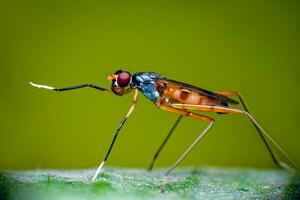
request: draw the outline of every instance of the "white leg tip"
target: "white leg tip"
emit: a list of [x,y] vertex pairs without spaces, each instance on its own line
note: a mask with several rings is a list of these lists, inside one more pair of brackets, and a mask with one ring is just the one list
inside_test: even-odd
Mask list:
[[102,168],[105,162],[106,161],[102,161],[97,170],[94,176],[93,176],[91,180],[94,181],[95,181],[101,171]]
[[42,88],[50,90],[54,90],[56,88],[49,86],[36,84],[31,82],[28,83],[33,86],[38,88]]

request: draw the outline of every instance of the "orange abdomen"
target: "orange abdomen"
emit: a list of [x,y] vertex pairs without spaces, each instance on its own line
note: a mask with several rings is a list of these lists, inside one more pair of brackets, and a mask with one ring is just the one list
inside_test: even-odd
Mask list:
[[177,102],[186,104],[203,105],[222,105],[222,102],[219,100],[208,97],[200,94],[196,92],[178,88],[173,87],[169,87],[164,91],[164,95],[171,100],[175,100]]

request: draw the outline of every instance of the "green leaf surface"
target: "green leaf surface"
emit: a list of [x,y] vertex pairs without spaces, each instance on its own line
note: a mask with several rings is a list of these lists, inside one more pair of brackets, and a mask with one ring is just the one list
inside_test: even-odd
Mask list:
[[157,170],[150,172],[140,169],[106,168],[96,181],[92,182],[90,179],[94,172],[94,169],[78,170],[49,170],[15,171],[2,171],[0,174],[0,199],[49,200],[76,200],[87,199],[91,200],[98,199],[190,199],[295,199],[299,198],[300,184],[300,174],[281,170],[232,169],[214,168],[183,168],[175,170],[168,178],[165,194],[160,192],[164,170]]

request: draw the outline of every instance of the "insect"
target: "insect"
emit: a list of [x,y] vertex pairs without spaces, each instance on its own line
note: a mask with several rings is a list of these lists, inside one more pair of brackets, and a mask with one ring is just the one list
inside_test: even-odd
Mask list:
[[[226,91],[218,92],[213,92],[181,82],[169,79],[159,74],[152,72],[138,72],[133,75],[129,72],[124,70],[118,70],[113,74],[108,76],[107,80],[111,81],[111,88],[107,89],[93,84],[84,84],[63,88],[57,88],[49,86],[41,85],[30,82],[31,86],[57,91],[64,91],[88,87],[120,96],[127,94],[134,90],[133,102],[129,110],[117,128],[110,146],[104,158],[100,164],[96,172],[92,178],[92,181],[96,179],[106,161],[107,161],[120,130],[134,110],[137,104],[138,94],[141,93],[156,105],[160,109],[178,114],[179,116],[164,140],[156,152],[149,167],[150,171],[152,169],[158,156],[177,126],[184,116],[209,123],[194,141],[178,159],[165,173],[166,178],[199,142],[213,125],[215,121],[213,118],[194,112],[194,111],[211,112],[221,114],[231,114],[244,115],[248,117],[256,129],[258,134],[270,155],[274,163],[281,168],[290,169],[290,166],[296,169],[296,165],[283,149],[282,149],[260,125],[251,114],[243,99],[239,93]],[[289,165],[279,159],[273,148],[277,150],[289,164]],[[240,103],[244,109],[239,109],[231,108],[230,105]],[[237,97],[238,101],[233,99]]]

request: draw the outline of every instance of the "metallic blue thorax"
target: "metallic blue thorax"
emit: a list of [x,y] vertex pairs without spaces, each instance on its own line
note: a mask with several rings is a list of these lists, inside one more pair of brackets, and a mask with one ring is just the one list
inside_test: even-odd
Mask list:
[[157,101],[160,97],[160,95],[156,87],[156,80],[163,79],[164,79],[164,77],[156,73],[152,72],[139,72],[135,74],[134,74],[132,78],[131,86],[134,88],[136,88],[143,93],[146,97],[152,101]]

